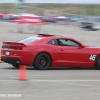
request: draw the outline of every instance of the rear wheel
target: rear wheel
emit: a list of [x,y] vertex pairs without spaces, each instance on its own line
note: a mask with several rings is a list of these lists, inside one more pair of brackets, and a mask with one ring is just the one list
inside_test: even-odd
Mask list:
[[100,55],[99,55],[96,61],[96,69],[100,69]]
[[51,64],[51,59],[49,55],[45,53],[42,53],[38,55],[37,56],[35,59],[34,64],[34,68],[37,69],[41,70],[45,70],[49,68]]
[[19,69],[20,65],[16,64],[12,64],[12,65],[14,68]]
[[97,31],[99,29],[90,29],[93,31]]

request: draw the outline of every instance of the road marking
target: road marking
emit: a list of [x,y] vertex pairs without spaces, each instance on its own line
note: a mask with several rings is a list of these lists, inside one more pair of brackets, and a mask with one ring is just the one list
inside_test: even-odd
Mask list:
[[36,82],[99,82],[100,80],[31,80],[29,81]]
[[[31,80],[30,78],[29,80],[26,80],[27,82],[99,82],[100,80],[37,80],[37,79]],[[10,79],[10,80],[0,80],[0,82],[6,81],[6,82],[17,82],[17,81],[20,82],[19,80],[12,80]],[[14,76],[13,78],[15,78]],[[21,82],[22,82],[22,81]]]
[[87,87],[99,88],[100,88],[99,86],[89,85],[82,84],[76,83],[66,83],[68,84],[80,86]]
[[[19,80],[0,80],[0,82],[11,83],[21,83],[28,84],[32,82],[46,82],[55,83],[66,84],[67,86],[67,84],[76,86],[87,87],[97,88],[100,89],[100,86],[90,85],[79,83],[74,83],[77,82],[100,82],[100,80],[27,80],[25,81],[21,80],[23,81]],[[72,84],[72,82],[73,82],[73,83]]]

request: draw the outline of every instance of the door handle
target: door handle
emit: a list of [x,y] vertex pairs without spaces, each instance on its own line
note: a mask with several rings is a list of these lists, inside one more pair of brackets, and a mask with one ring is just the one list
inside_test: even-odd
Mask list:
[[60,49],[60,51],[65,51],[62,49]]

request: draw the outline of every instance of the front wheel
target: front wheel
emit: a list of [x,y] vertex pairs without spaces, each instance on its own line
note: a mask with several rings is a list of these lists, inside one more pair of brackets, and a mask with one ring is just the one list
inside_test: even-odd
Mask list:
[[100,55],[99,55],[96,61],[96,67],[95,68],[100,70]]
[[34,63],[34,67],[35,69],[44,70],[48,69],[51,65],[51,59],[49,55],[45,53],[42,53],[38,55],[37,56],[35,59]]

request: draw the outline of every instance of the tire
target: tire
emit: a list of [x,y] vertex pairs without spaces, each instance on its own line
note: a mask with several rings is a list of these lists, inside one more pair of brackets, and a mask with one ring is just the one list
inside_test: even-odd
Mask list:
[[12,64],[12,65],[14,68],[19,69],[20,65],[16,64]]
[[40,53],[42,54],[37,55],[34,62],[34,68],[40,70],[44,70],[48,69],[51,65],[51,59],[49,55],[45,53]]
[[99,55],[96,61],[96,65],[95,68],[100,70],[100,55]]
[[90,29],[93,31],[97,31],[99,29]]

